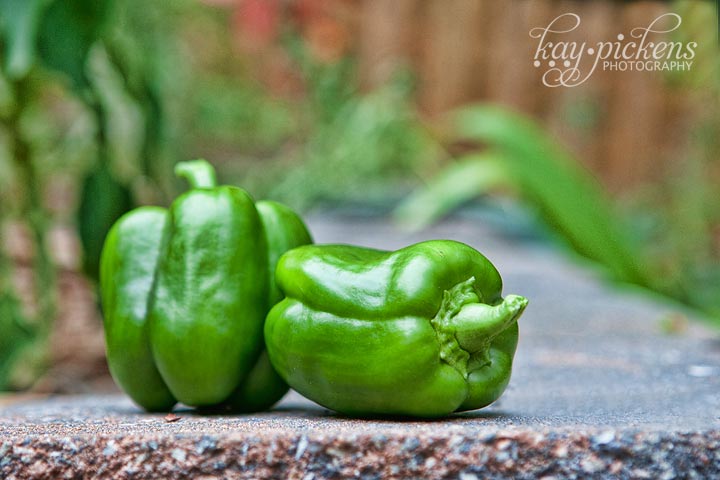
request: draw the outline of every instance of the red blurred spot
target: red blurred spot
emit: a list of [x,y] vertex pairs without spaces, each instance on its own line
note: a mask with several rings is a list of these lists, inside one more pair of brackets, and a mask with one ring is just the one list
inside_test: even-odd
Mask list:
[[278,35],[281,16],[281,4],[280,0],[242,0],[235,11],[233,17],[233,22],[235,29],[239,36],[243,46],[252,50],[258,50],[273,43]]

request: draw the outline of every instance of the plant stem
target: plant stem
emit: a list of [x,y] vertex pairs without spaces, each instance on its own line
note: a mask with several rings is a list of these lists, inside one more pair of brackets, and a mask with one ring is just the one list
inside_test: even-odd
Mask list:
[[31,146],[25,138],[20,125],[23,114],[30,102],[31,88],[30,82],[27,77],[14,83],[14,89],[16,97],[15,107],[12,113],[5,121],[5,126],[10,138],[10,147],[17,170],[21,179],[20,184],[25,186],[25,197],[21,209],[22,216],[26,219],[31,229],[35,249],[34,264],[35,287],[38,305],[37,316],[32,323],[37,330],[36,333],[44,337],[49,335],[56,311],[55,284],[55,269],[47,250],[46,244],[49,220],[43,205],[42,196],[41,179],[33,158]]

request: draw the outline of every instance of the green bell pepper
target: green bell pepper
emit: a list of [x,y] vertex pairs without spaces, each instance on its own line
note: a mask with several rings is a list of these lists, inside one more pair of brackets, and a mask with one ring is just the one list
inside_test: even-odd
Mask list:
[[175,173],[186,178],[194,188],[175,199],[168,211],[158,207],[141,207],[121,217],[108,234],[101,257],[101,291],[109,368],[115,381],[136,403],[150,411],[169,410],[178,401],[191,406],[203,407],[220,405],[244,412],[267,409],[285,394],[288,387],[273,369],[263,347],[263,325],[268,309],[282,297],[272,277],[279,256],[290,248],[311,242],[310,236],[301,219],[287,207],[275,202],[254,202],[248,194],[237,187],[216,185],[214,171],[206,161],[178,163]]
[[265,340],[272,365],[291,387],[308,398],[326,407],[348,415],[396,415],[432,417],[484,407],[499,398],[509,381],[518,338],[517,320],[527,305],[525,298],[513,294],[501,299],[502,280],[497,270],[482,254],[462,243],[446,240],[424,242],[392,252],[342,245],[312,245],[299,247],[283,254],[276,269],[277,284],[286,297],[271,310],[265,324]]

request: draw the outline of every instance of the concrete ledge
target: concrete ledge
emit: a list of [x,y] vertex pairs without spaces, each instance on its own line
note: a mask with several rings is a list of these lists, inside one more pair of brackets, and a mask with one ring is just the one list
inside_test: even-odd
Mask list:
[[333,415],[291,394],[276,411],[250,416],[228,417],[204,417],[180,410],[179,419],[169,424],[163,416],[137,413],[127,400],[118,395],[50,399],[9,408],[2,420],[3,439],[0,445],[0,476],[5,479],[46,478],[281,478],[304,479],[339,478],[508,478],[585,478],[711,478],[720,476],[720,429],[694,431],[590,427],[584,424],[560,427],[511,425],[512,416],[497,412],[467,414],[440,421],[427,422],[347,419]]
[[662,332],[662,323],[670,316],[683,316],[676,307],[609,286],[549,249],[501,237],[473,222],[448,222],[420,235],[405,235],[386,224],[355,219],[326,221],[319,217],[310,223],[319,242],[346,242],[391,248],[428,238],[453,238],[478,247],[496,263],[506,282],[505,292],[527,295],[532,303],[521,321],[521,338],[511,385],[500,401],[488,408],[437,421],[359,420],[338,416],[292,393],[273,411],[246,416],[201,416],[187,410],[175,411],[180,419],[170,423],[161,415],[145,415],[120,394],[46,398],[7,397],[0,400],[0,478],[282,478],[303,479],[340,478],[457,478],[465,480],[492,478],[720,478],[720,344],[717,332],[692,322],[670,335]]

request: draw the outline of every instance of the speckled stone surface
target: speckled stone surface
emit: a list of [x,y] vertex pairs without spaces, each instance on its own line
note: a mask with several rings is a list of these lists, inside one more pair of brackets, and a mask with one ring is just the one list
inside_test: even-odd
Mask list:
[[521,321],[521,338],[511,385],[499,402],[488,408],[437,421],[359,420],[341,417],[291,393],[271,412],[241,416],[201,416],[185,409],[176,410],[179,420],[170,422],[161,415],[142,414],[122,394],[48,398],[0,397],[0,478],[290,478],[303,479],[340,478],[456,478],[467,480],[490,478],[720,478],[720,334],[694,322],[672,335],[663,333],[662,325],[682,314],[676,307],[602,282],[592,271],[543,246],[498,234],[475,221],[453,220],[421,234],[407,235],[386,223],[361,219],[329,220],[318,216],[309,222],[318,242],[347,242],[392,249],[427,238],[454,238],[481,249],[503,272],[506,293],[520,293],[532,300]]

